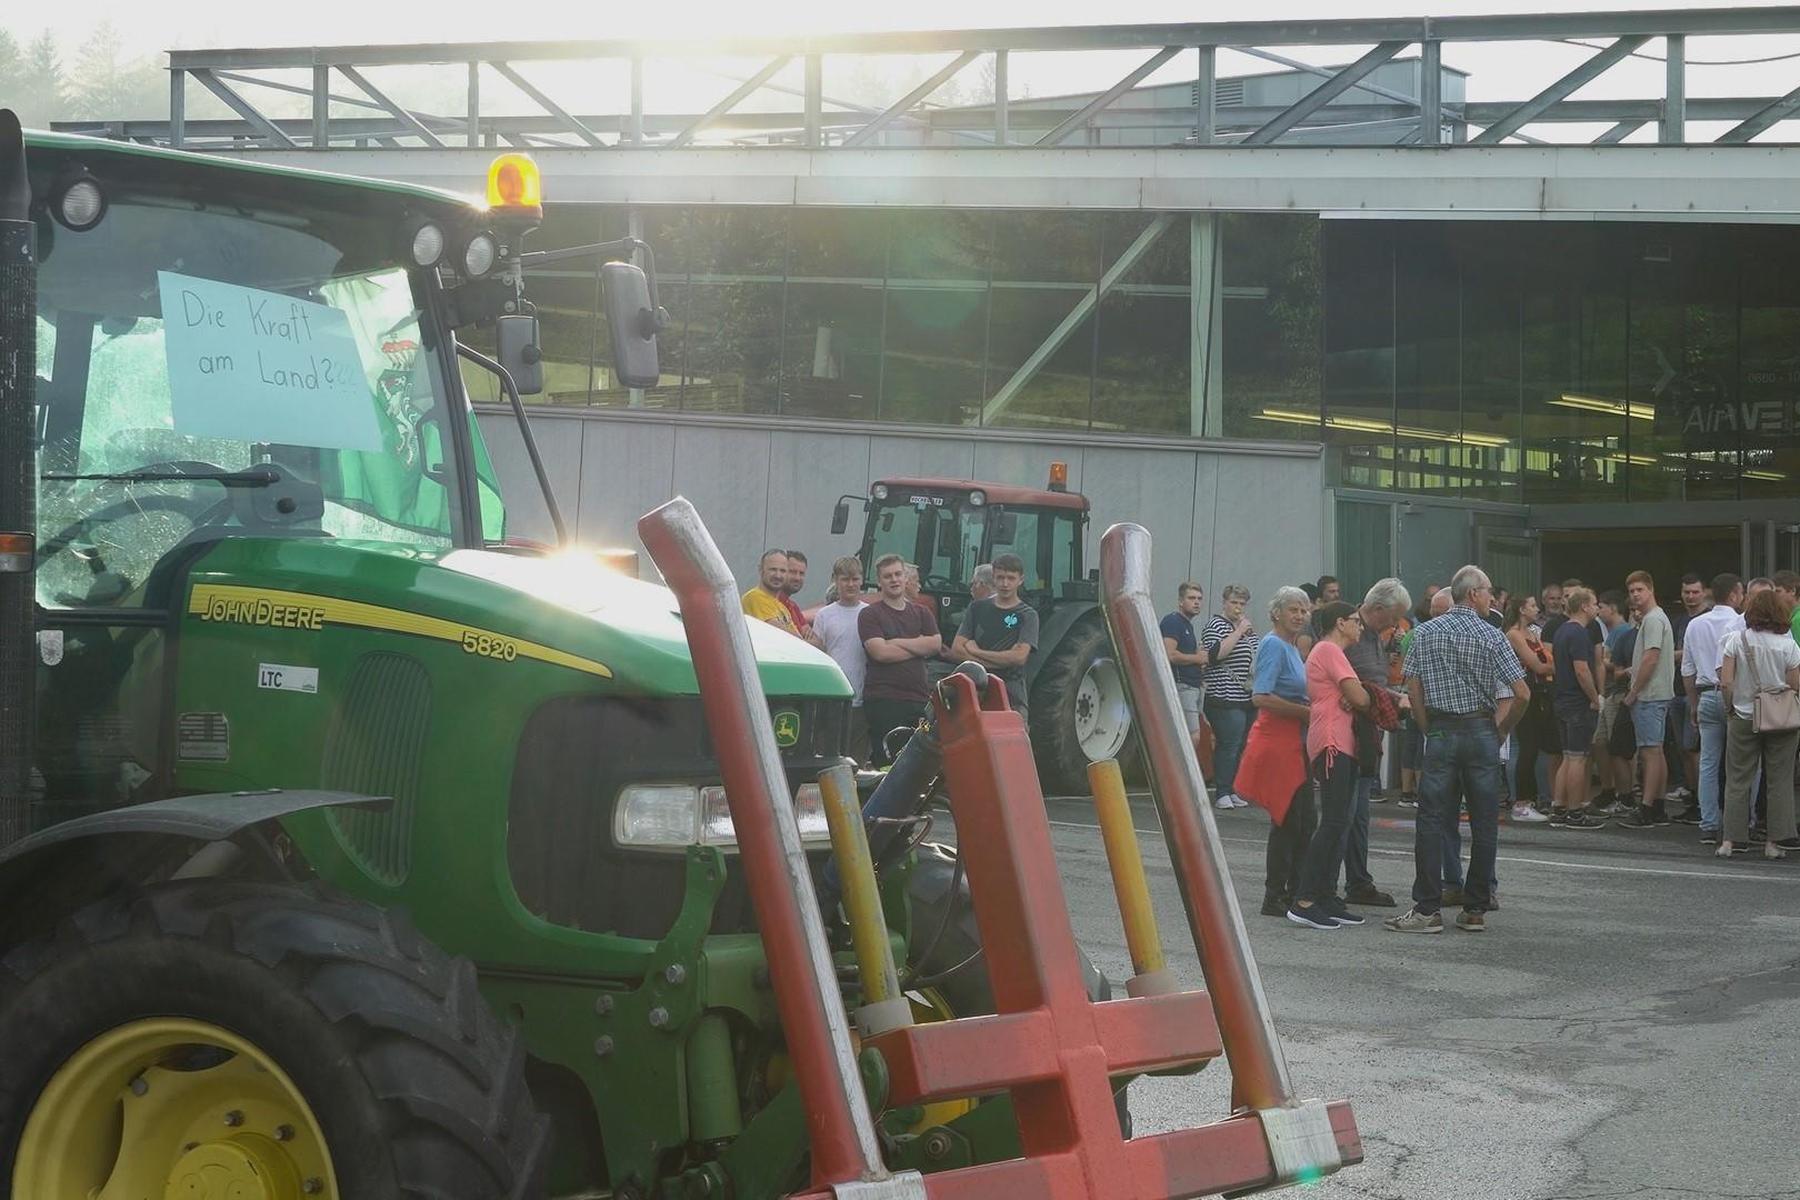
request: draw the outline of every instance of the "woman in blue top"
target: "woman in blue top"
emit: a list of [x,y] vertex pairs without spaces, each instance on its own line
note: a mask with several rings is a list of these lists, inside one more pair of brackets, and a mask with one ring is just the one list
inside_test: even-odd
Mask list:
[[1310,623],[1311,604],[1304,592],[1294,586],[1277,589],[1270,601],[1271,635],[1258,644],[1252,688],[1252,705],[1259,711],[1237,773],[1236,792],[1268,811],[1272,822],[1268,843],[1265,894],[1262,913],[1285,917],[1297,881],[1300,859],[1311,836],[1316,817],[1305,749],[1305,729],[1310,710],[1303,658],[1298,646]]

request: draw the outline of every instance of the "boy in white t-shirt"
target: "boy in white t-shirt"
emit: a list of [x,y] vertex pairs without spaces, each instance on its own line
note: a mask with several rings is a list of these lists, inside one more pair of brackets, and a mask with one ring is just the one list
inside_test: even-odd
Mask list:
[[842,669],[854,690],[847,743],[847,753],[860,765],[868,760],[867,727],[862,694],[868,655],[858,631],[858,620],[864,605],[862,564],[856,556],[844,556],[835,560],[832,566],[833,601],[820,609],[811,627],[825,650]]

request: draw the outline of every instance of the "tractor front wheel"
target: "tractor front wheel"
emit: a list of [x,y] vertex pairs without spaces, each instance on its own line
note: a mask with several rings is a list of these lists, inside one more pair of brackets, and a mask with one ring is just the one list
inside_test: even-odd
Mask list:
[[81,910],[50,937],[12,950],[0,965],[0,1197],[15,1200],[135,1200],[140,1197],[229,1196],[246,1200],[359,1200],[411,1196],[459,1200],[538,1197],[548,1132],[526,1092],[519,1036],[486,1009],[467,960],[451,959],[383,910],[315,889],[241,882],[197,881],[163,886]]
[[1049,657],[1035,677],[1030,694],[1030,736],[1045,789],[1056,794],[1088,794],[1087,765],[1095,760],[1124,758],[1131,729],[1132,714],[1121,671],[1113,657],[1112,643],[1097,609],[1076,621],[1049,653]]

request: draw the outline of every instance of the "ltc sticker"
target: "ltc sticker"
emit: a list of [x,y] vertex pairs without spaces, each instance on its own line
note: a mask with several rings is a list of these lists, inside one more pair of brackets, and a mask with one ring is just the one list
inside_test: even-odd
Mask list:
[[318,668],[264,663],[258,666],[257,686],[262,689],[281,690],[311,694],[316,694],[318,690]]

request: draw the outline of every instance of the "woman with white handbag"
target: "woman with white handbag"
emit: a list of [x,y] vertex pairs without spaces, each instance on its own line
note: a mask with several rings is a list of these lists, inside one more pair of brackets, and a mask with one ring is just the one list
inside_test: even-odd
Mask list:
[[1752,595],[1744,611],[1745,629],[1726,635],[1719,677],[1721,690],[1729,697],[1724,835],[1715,854],[1725,859],[1747,847],[1751,796],[1760,759],[1768,778],[1767,838],[1764,856],[1778,860],[1797,847],[1794,776],[1796,752],[1800,747],[1800,650],[1791,633],[1791,610],[1774,589]]

